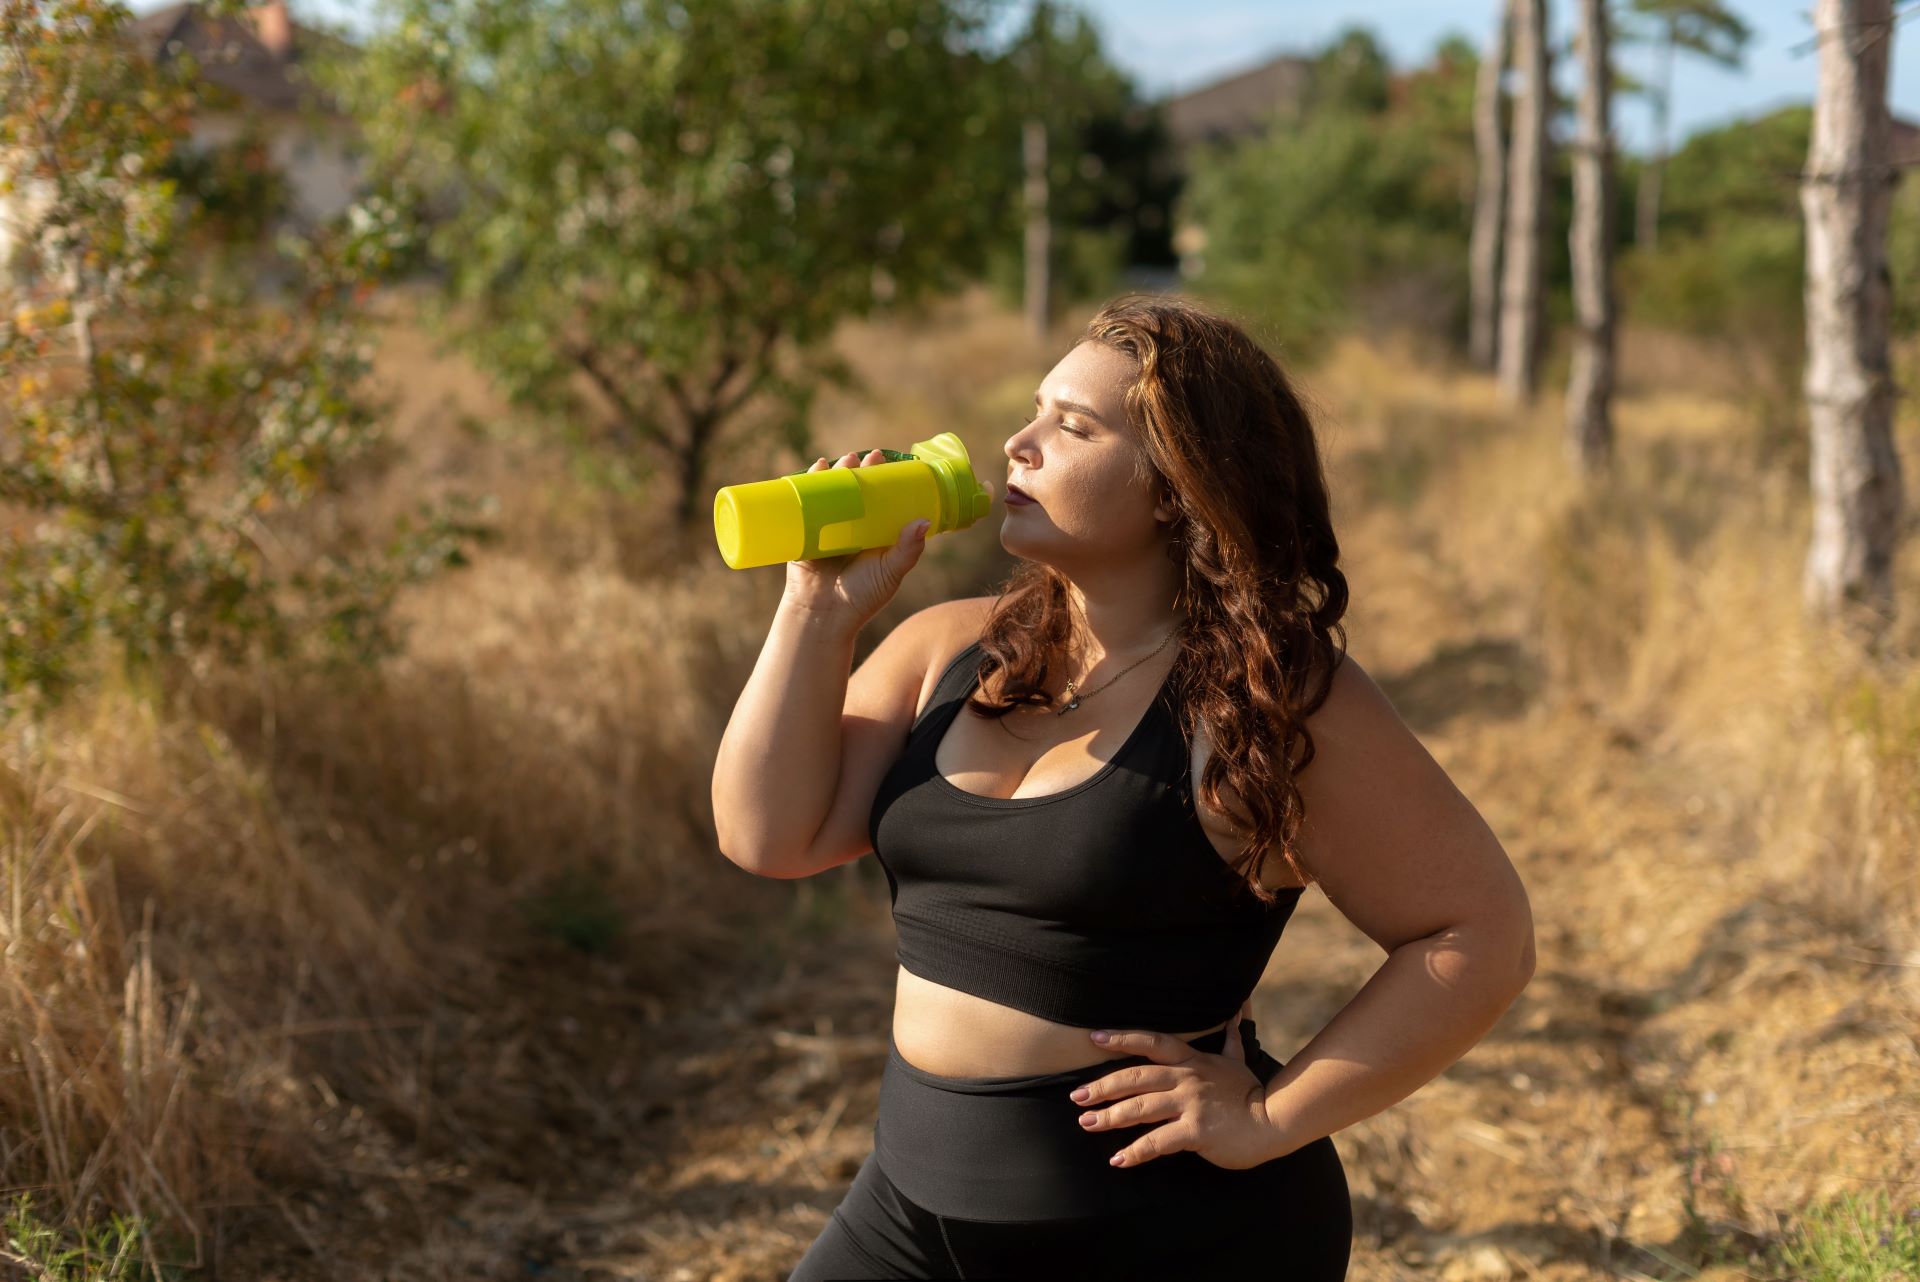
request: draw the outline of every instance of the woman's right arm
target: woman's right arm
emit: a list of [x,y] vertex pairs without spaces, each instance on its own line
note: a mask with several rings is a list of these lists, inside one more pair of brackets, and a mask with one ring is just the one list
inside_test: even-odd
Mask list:
[[[861,628],[885,606],[922,553],[924,541],[909,522],[891,546],[838,557],[788,563],[788,583],[764,646],[729,720],[716,755],[711,797],[720,851],[738,866],[767,877],[802,877],[865,853],[866,811],[853,818],[863,788],[869,808],[886,766],[903,745],[928,660],[928,616],[941,617],[937,606],[921,611],[893,629],[855,675],[849,676],[855,640]],[[884,459],[877,449],[864,457],[846,454],[833,466],[855,467]],[[828,466],[823,457],[809,471]]]
[[840,725],[859,622],[833,612],[816,612],[783,599],[754,667],[735,706],[717,752],[712,784],[713,815],[721,851],[734,863],[757,874],[777,876],[807,849],[823,820],[839,774]]
[[944,655],[972,601],[941,602],[910,615],[883,637],[857,671],[848,674],[857,626],[783,602],[726,730],[716,758],[712,798],[720,849],[732,863],[758,875],[783,878],[810,876],[870,852],[868,821],[883,777],[904,748],[932,662]]

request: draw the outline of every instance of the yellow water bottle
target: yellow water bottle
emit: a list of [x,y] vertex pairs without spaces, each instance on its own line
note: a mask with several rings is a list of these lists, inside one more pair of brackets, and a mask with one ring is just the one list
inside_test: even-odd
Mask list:
[[928,535],[968,527],[990,511],[993,495],[975,478],[964,443],[950,430],[913,444],[909,452],[882,450],[887,462],[851,468],[836,467],[791,473],[776,478],[721,487],[714,497],[715,536],[725,563],[734,570],[841,555],[893,544],[906,524],[922,518],[930,520]]

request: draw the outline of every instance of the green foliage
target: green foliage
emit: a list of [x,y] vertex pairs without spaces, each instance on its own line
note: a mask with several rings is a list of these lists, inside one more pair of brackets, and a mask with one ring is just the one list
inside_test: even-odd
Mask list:
[[1793,346],[1803,341],[1801,284],[1804,266],[1804,231],[1798,219],[1743,219],[1730,217],[1714,235],[1670,236],[1663,232],[1657,252],[1630,254],[1623,262],[1623,289],[1634,316],[1695,333],[1728,335],[1737,332]]
[[1877,1190],[1871,1194],[1850,1193],[1809,1210],[1775,1252],[1786,1276],[1819,1279],[1823,1282],[1878,1282],[1883,1279],[1920,1277],[1920,1206],[1894,1207],[1886,1191]]
[[181,1270],[163,1265],[157,1273],[147,1262],[152,1245],[150,1229],[143,1217],[118,1215],[76,1231],[64,1231],[42,1220],[28,1194],[18,1193],[0,1226],[0,1261],[23,1267],[36,1282],[171,1282],[186,1275]]
[[1172,212],[1182,181],[1175,164],[1164,107],[1158,103],[1132,102],[1117,112],[1096,117],[1088,124],[1079,172],[1082,182],[1094,184],[1089,207],[1079,220],[1080,226],[1106,233],[1124,233],[1121,263],[1172,266],[1178,261],[1171,242]]
[[572,866],[556,874],[541,892],[522,903],[522,912],[534,928],[581,952],[594,955],[607,954],[618,940],[624,921],[624,913],[610,895],[599,873]]
[[121,35],[128,11],[106,0],[6,0],[0,14],[0,147],[29,225],[0,329],[0,586],[10,605],[0,633],[0,717],[58,698],[84,676],[96,642],[110,642],[136,671],[263,648],[274,656],[361,663],[394,643],[384,621],[395,589],[461,559],[463,543],[483,532],[469,524],[462,501],[417,510],[375,554],[312,548],[288,515],[381,459],[376,410],[361,390],[369,350],[357,322],[378,240],[345,224],[282,245],[295,281],[284,300],[263,304],[185,252],[206,230],[166,171],[183,144],[194,96],[188,79],[134,56]]
[[[1009,182],[1008,195],[1015,194],[1025,172],[1019,146],[1021,125],[1030,118],[1046,124],[1048,140],[1049,216],[1062,225],[1078,224],[1102,192],[1103,185],[1088,180],[1106,176],[1101,165],[1088,165],[1086,143],[1097,122],[1112,122],[1137,105],[1131,80],[1105,57],[1097,28],[1085,13],[1061,5],[1039,0],[1030,13],[1029,22],[1002,51],[994,68],[1002,85],[994,100],[1002,114],[995,127],[1013,143],[1000,170]],[[1009,200],[1009,211],[1018,216],[1020,204]]]
[[1800,221],[1799,182],[1807,159],[1812,115],[1810,106],[1798,105],[1692,135],[1667,161],[1662,193],[1661,238],[1708,235],[1723,229],[1730,221]]
[[1005,86],[993,99],[1003,110],[992,134],[1007,140],[999,173],[1003,189],[992,200],[1003,214],[995,244],[995,280],[1009,301],[1018,301],[1024,269],[1024,162],[1020,142],[1025,119],[1040,119],[1048,137],[1048,216],[1055,233],[1054,282],[1056,295],[1073,300],[1108,292],[1121,268],[1133,261],[1172,264],[1170,208],[1179,188],[1163,107],[1141,101],[1133,81],[1106,57],[1097,27],[1086,14],[1062,4],[1041,2],[1034,5],[1027,23],[1001,52],[993,67]]
[[291,190],[285,175],[273,164],[266,139],[257,121],[249,119],[235,137],[218,145],[183,148],[173,151],[159,173],[174,182],[179,195],[197,205],[197,222],[204,239],[212,245],[259,241],[289,207]]
[[[1799,180],[1808,155],[1812,108],[1796,106],[1693,135],[1667,162],[1659,249],[1652,254],[1637,250],[1623,260],[1623,285],[1635,317],[1705,335],[1768,343],[1791,365],[1797,363],[1804,340],[1805,239]],[[1893,328],[1900,333],[1920,328],[1920,297],[1903,283],[1920,278],[1920,183],[1907,177],[1896,187],[1888,235],[1889,271],[1895,284]]]
[[1916,784],[1920,784],[1920,671],[1862,675],[1832,692],[1830,710],[1847,734],[1858,740],[1875,760],[1887,763],[1911,762]]
[[1910,169],[1896,187],[1890,212],[1888,239],[1889,275],[1894,283],[1891,326],[1895,332],[1910,334],[1920,332],[1920,175]]
[[662,469],[677,489],[676,522],[685,527],[705,518],[712,461],[738,418],[778,435],[797,455],[811,454],[807,409],[818,388],[850,377],[824,344],[839,322],[887,302],[903,304],[976,274],[1001,213],[994,203],[1010,142],[993,135],[1001,114],[978,42],[985,19],[975,0],[702,0],[386,0],[378,39],[331,86],[361,120],[376,175],[406,207],[431,212],[425,250],[451,286],[444,321],[513,396],[557,426],[593,424],[595,440],[641,474]]
[[1751,29],[1736,13],[1716,0],[1628,0],[1617,20],[1616,40],[1623,45],[1662,42],[1705,59],[1729,70],[1742,66],[1743,52],[1752,35]]
[[1377,113],[1389,105],[1391,70],[1388,58],[1369,29],[1356,25],[1343,29],[1313,60],[1308,99],[1310,110]]
[[[1129,239],[1124,228],[1056,228],[1052,230],[1050,260],[1052,270],[1051,283],[1056,303],[1095,299],[1112,292],[1128,264]],[[1022,245],[1001,239],[994,244],[986,270],[986,279],[1000,303],[1010,307],[1018,306],[1023,298],[1025,275],[1024,249]]]
[[1435,328],[1453,330],[1464,304],[1466,243],[1474,173],[1469,114],[1475,65],[1459,45],[1445,45],[1434,63],[1393,88],[1385,108],[1360,110],[1340,103],[1376,101],[1366,59],[1350,34],[1324,56],[1355,67],[1352,88],[1318,95],[1324,105],[1237,147],[1199,155],[1183,201],[1183,217],[1206,228],[1207,242],[1197,287],[1267,319],[1284,345],[1297,354],[1315,350],[1332,331],[1364,317],[1372,291],[1393,289],[1400,320],[1414,314]]
[[[1799,417],[1801,375],[1805,357],[1805,234],[1799,180],[1808,154],[1812,108],[1795,106],[1693,135],[1667,162],[1660,237],[1655,252],[1637,248],[1623,255],[1620,275],[1623,306],[1632,319],[1697,335],[1735,357],[1751,370],[1750,399],[1762,446],[1797,467],[1797,452],[1787,448],[1805,435]],[[1920,323],[1920,298],[1902,283],[1920,278],[1920,184],[1908,178],[1897,188],[1888,233],[1889,264],[1894,287],[1892,328],[1911,333]]]
[[798,881],[782,926],[796,938],[812,941],[829,940],[844,937],[854,922],[861,890],[857,869],[850,867],[831,876],[815,876]]

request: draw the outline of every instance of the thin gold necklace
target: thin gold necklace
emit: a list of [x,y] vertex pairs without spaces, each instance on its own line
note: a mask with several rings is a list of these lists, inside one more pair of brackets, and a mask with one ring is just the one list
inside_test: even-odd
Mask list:
[[1067,683],[1067,693],[1069,700],[1065,706],[1055,710],[1055,716],[1061,716],[1078,708],[1082,697],[1088,697],[1110,686],[1128,671],[1160,653],[1181,630],[1177,623],[1176,626],[1155,650],[1116,674],[1109,681],[1094,689],[1085,691],[1079,691],[1074,680],[1070,677]]

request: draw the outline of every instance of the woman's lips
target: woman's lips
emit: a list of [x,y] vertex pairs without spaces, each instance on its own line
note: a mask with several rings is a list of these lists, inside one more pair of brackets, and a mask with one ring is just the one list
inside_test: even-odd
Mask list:
[[1013,507],[1029,505],[1035,502],[1032,498],[1011,487],[1006,490],[1005,501],[1008,507]]

